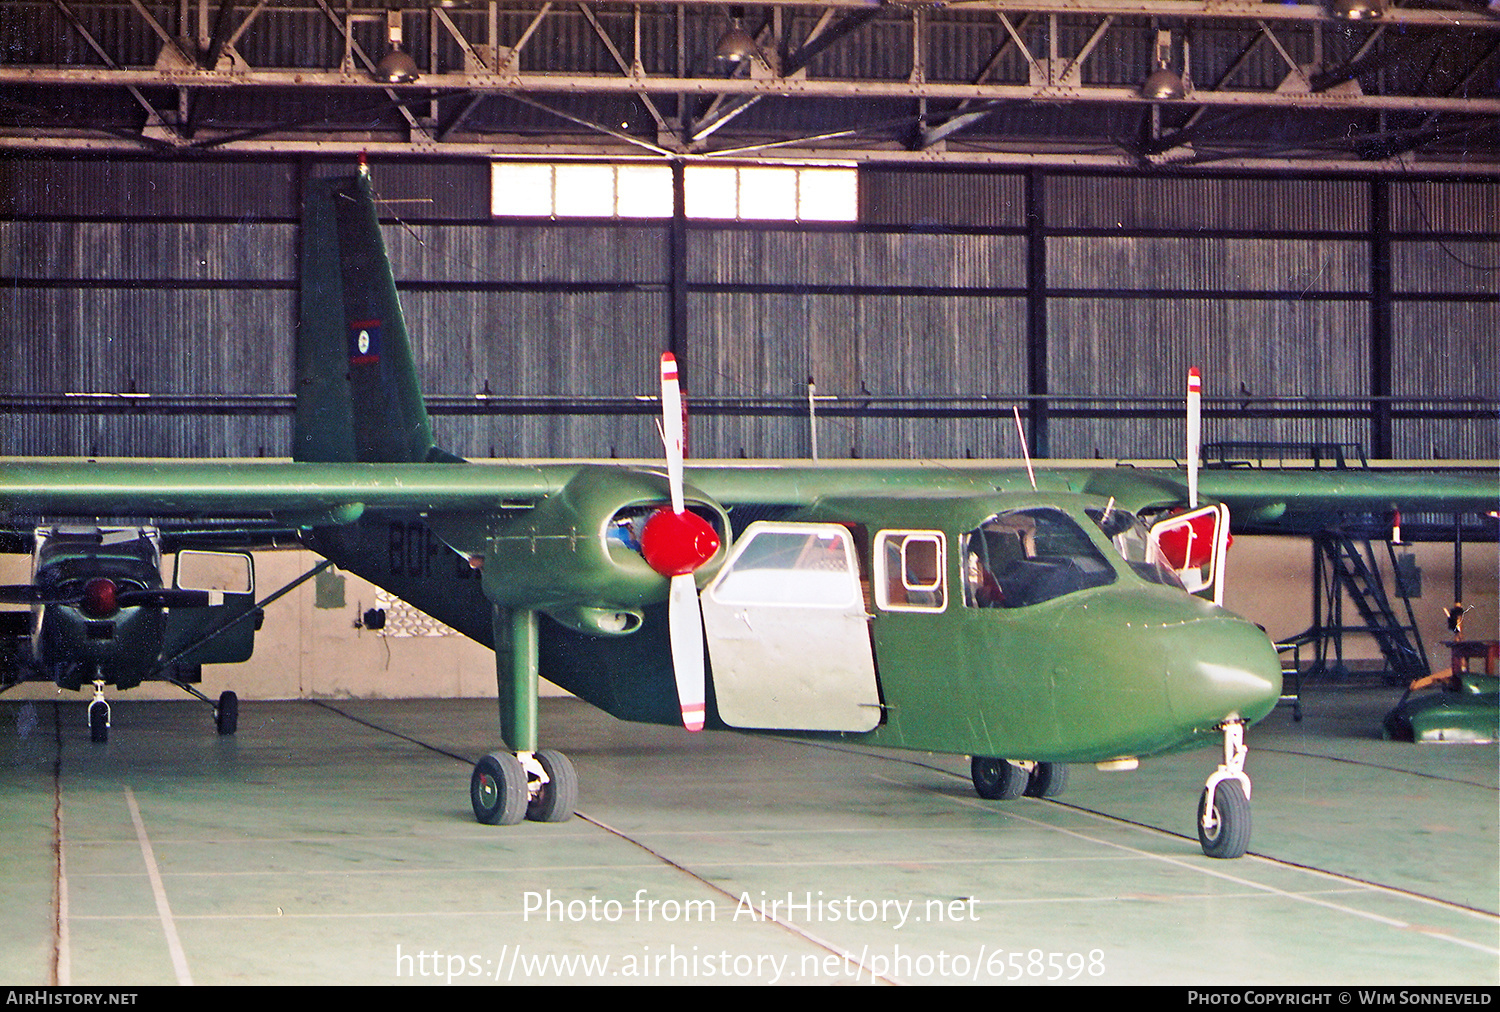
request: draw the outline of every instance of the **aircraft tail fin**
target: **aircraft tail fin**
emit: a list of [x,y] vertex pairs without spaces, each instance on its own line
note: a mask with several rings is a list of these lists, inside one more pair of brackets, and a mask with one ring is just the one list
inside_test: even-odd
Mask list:
[[302,226],[300,316],[296,368],[297,394],[293,457],[300,461],[420,462],[455,459],[435,447],[386,248],[382,239],[368,172],[362,167],[358,176],[307,181]]

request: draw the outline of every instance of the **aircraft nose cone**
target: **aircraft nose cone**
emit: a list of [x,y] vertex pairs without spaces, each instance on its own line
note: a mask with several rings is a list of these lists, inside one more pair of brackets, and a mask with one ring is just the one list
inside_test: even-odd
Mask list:
[[1204,729],[1235,716],[1252,723],[1268,714],[1280,697],[1282,678],[1279,657],[1265,633],[1252,623],[1234,616],[1226,615],[1188,625],[1169,655],[1168,700],[1174,715]]

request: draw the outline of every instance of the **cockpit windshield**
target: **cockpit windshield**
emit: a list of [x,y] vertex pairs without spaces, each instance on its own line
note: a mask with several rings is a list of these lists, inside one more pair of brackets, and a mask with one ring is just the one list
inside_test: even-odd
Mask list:
[[1185,590],[1176,572],[1168,566],[1157,550],[1151,545],[1148,531],[1144,524],[1129,510],[1115,507],[1112,503],[1104,509],[1090,509],[1086,511],[1112,543],[1120,554],[1136,573],[1148,581]]
[[1116,578],[1116,572],[1080,526],[1064,512],[1048,506],[1000,513],[963,537],[965,567],[965,602],[972,607],[1016,608],[1035,605],[1076,591],[1111,584]]

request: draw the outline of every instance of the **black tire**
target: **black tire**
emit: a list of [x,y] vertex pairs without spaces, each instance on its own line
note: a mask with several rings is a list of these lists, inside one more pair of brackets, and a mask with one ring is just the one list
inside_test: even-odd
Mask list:
[[222,736],[233,735],[237,732],[238,710],[237,694],[231,690],[221,693],[215,713],[215,720],[217,733]]
[[1024,792],[1026,796],[1038,798],[1052,798],[1061,795],[1066,788],[1068,781],[1068,766],[1062,763],[1038,762],[1030,773]]
[[1027,785],[1028,775],[1024,770],[1003,759],[975,756],[971,760],[971,778],[976,792],[980,797],[992,800],[1012,800],[1021,796]]
[[1213,826],[1206,830],[1203,825],[1204,808],[1207,803],[1207,791],[1200,798],[1197,823],[1200,843],[1205,854],[1211,858],[1230,859],[1242,857],[1247,850],[1251,832],[1251,809],[1240,782],[1234,779],[1219,782],[1214,795]]
[[471,779],[471,802],[476,819],[482,823],[492,825],[515,825],[526,817],[528,803],[528,788],[525,770],[517,757],[509,752],[495,752],[476,763]]
[[540,786],[535,796],[530,799],[525,817],[531,821],[556,823],[566,821],[572,817],[578,796],[577,775],[572,763],[563,753],[555,750],[541,750],[536,753],[536,758],[549,777],[549,782]]
[[91,741],[96,744],[107,744],[109,729],[109,709],[106,703],[96,700],[89,705],[88,716],[88,721],[90,729]]

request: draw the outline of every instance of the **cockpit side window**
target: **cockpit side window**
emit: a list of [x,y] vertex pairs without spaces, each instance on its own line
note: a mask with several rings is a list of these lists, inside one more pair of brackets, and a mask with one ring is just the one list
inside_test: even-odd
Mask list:
[[1150,542],[1149,532],[1143,523],[1130,511],[1114,506],[1112,501],[1104,510],[1090,508],[1085,512],[1098,525],[1133,571],[1148,581],[1187,591],[1176,573]]
[[1038,604],[1073,592],[1112,583],[1117,578],[1114,569],[1076,522],[1060,510],[1042,507],[999,514],[963,536],[961,548],[964,554],[965,604],[971,607],[1018,608]]

